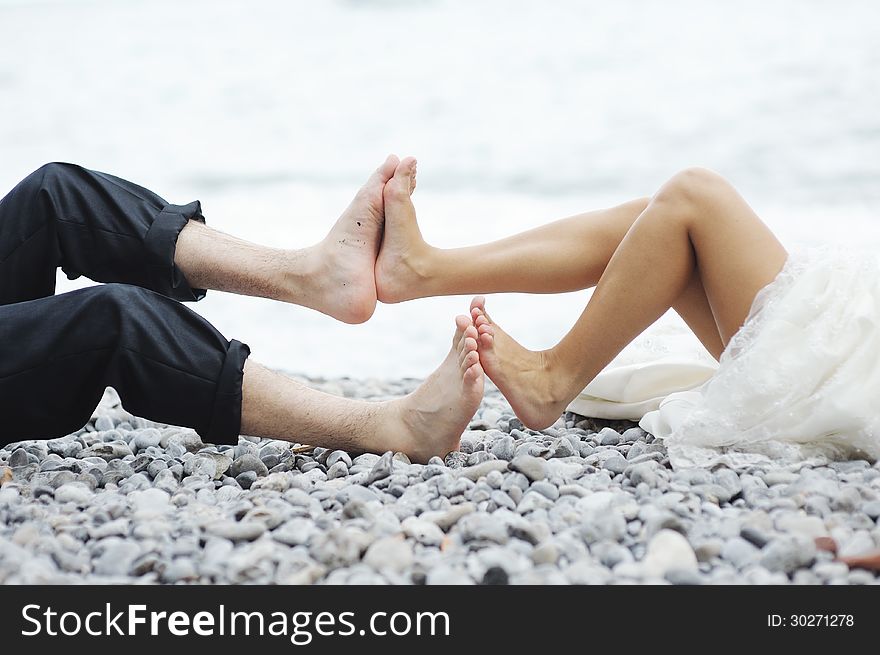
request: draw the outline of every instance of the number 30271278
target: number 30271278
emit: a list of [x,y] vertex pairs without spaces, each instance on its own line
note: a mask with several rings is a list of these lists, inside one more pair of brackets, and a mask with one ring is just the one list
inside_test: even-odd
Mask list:
[[767,614],[767,623],[768,627],[854,627],[854,616],[850,614],[793,614],[789,615],[771,614]]

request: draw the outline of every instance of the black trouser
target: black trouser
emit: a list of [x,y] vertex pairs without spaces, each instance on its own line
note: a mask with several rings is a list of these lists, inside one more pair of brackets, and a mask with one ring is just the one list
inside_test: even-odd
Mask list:
[[[171,205],[152,192],[127,181],[70,164],[47,164],[24,179],[0,203],[0,416],[3,422],[0,445],[28,438],[53,438],[80,429],[89,419],[107,385],[116,388],[127,411],[150,419],[194,428],[206,441],[235,444],[240,430],[243,367],[250,350],[243,342],[227,340],[206,320],[177,301],[197,301],[206,295],[204,289],[192,289],[173,261],[177,237],[189,219],[204,221],[198,201],[182,206]],[[82,275],[105,284],[53,296],[58,266],[72,279]]]

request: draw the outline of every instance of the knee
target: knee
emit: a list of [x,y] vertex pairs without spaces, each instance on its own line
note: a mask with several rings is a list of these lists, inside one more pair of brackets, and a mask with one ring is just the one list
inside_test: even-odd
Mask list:
[[24,189],[35,195],[41,192],[51,192],[66,181],[71,175],[76,167],[75,165],[61,162],[52,162],[43,165],[27,176],[20,184]]
[[704,207],[716,200],[723,189],[729,186],[725,179],[717,173],[708,169],[700,167],[690,167],[678,172],[664,184],[652,198],[652,203],[661,203],[675,206],[678,211],[685,212],[690,209],[696,210]]
[[118,330],[127,323],[131,317],[142,314],[142,310],[149,305],[155,304],[152,296],[154,292],[138,287],[125,284],[105,284],[89,288],[87,301],[84,305],[86,310],[96,317],[100,318],[104,328],[114,328]]

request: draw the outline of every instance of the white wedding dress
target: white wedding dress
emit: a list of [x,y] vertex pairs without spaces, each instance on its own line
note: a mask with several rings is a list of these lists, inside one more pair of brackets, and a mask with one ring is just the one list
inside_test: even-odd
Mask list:
[[827,246],[793,251],[776,279],[758,293],[744,326],[734,335],[717,364],[689,333],[655,330],[631,345],[573,400],[568,409],[581,415],[639,420],[642,428],[665,441],[673,467],[725,465],[740,468],[758,463],[795,464],[799,462],[853,458],[880,459],[880,264],[876,255]]

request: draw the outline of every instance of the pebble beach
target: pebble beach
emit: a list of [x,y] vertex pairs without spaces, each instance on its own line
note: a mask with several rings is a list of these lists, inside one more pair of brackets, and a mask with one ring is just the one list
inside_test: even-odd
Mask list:
[[[92,420],[80,431],[55,440],[15,442],[0,450],[0,584],[173,583],[340,584],[876,584],[880,577],[846,559],[876,550],[880,544],[880,466],[860,460],[790,468],[672,470],[662,443],[631,423],[600,421],[569,414],[541,433],[525,429],[492,386],[463,437],[460,450],[420,466],[399,453],[357,454],[242,436],[236,446],[205,445],[193,430],[156,424],[127,414],[109,389]],[[311,385],[331,393],[377,400],[407,393],[418,381],[339,380],[307,380]]]

